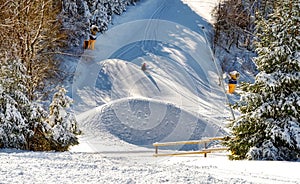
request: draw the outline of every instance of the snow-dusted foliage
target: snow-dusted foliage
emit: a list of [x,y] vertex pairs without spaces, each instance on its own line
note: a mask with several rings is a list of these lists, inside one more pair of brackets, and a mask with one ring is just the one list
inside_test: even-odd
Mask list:
[[36,150],[42,150],[50,144],[47,139],[47,135],[50,127],[42,120],[45,118],[45,111],[37,105],[29,101],[26,95],[26,77],[24,74],[26,70],[23,64],[18,60],[5,60],[1,62],[0,81],[0,148],[12,148]]
[[63,151],[68,149],[70,145],[78,144],[75,134],[80,133],[77,128],[77,123],[73,114],[65,111],[64,109],[67,108],[71,101],[71,99],[65,96],[65,91],[61,90],[54,95],[53,101],[50,107],[50,117],[48,114],[38,103],[30,101],[27,97],[27,90],[26,86],[27,76],[23,73],[26,73],[26,69],[20,60],[13,60],[5,59],[1,61],[0,80],[0,148],[13,148],[39,151],[52,150]]
[[239,109],[243,115],[232,123],[232,128],[235,139],[229,140],[228,145],[233,154],[232,159],[239,159],[272,160],[294,160],[298,158],[300,154],[300,56],[299,52],[300,48],[300,5],[298,0],[282,0],[277,2],[273,13],[266,17],[258,15],[256,30],[257,41],[256,45],[258,56],[255,61],[261,73],[257,74],[255,84],[248,84],[244,86],[245,92],[239,104]]
[[261,4],[263,0],[224,0],[219,2],[218,6],[215,7],[212,14],[215,19],[213,26],[214,26],[214,33],[213,37],[214,47],[213,47],[215,55],[219,60],[223,71],[228,73],[232,71],[238,71],[241,75],[240,81],[245,81],[250,82],[249,79],[253,78],[254,75],[258,73],[257,69],[252,59],[257,55],[254,51],[253,42],[254,22],[255,18],[254,13],[256,11],[258,4]]
[[53,138],[55,150],[59,150],[62,151],[67,150],[70,145],[74,145],[78,143],[76,135],[81,133],[80,132],[77,127],[77,122],[73,113],[66,111],[69,110],[70,104],[72,103],[72,99],[67,96],[66,95],[66,91],[63,87],[59,91],[54,94],[52,102],[50,105],[50,110],[49,123],[52,128],[53,132]]
[[108,26],[112,21],[112,17],[114,14],[119,15],[126,11],[126,6],[133,4],[139,0],[63,0],[61,19],[63,22],[64,29],[68,30],[69,38],[68,43],[70,47],[79,46],[81,45],[82,39],[87,38],[90,26],[93,25],[97,25],[99,28],[101,33],[105,32],[108,28]]

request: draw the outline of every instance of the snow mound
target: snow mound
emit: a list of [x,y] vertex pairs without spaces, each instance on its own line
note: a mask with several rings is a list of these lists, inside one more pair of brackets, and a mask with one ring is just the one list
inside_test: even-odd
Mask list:
[[[152,55],[145,57],[138,57],[130,62],[120,59],[108,59],[99,63],[98,66],[98,74],[97,79],[94,85],[94,96],[89,98],[95,100],[97,106],[99,106],[119,99],[140,97],[153,99],[175,104],[181,108],[195,114],[201,114],[210,118],[215,116],[217,122],[221,119],[223,119],[224,111],[228,110],[225,106],[225,99],[219,86],[217,86],[217,80],[212,74],[209,76],[205,74],[206,72],[197,62],[192,60],[182,63],[174,60],[170,60],[166,57],[160,57],[161,53],[158,55]],[[143,63],[147,63],[147,69],[144,73],[140,68]]]
[[[196,116],[180,108],[173,104],[147,98],[123,98],[94,109],[81,115],[79,118],[82,123],[82,127],[85,131],[91,133],[84,142],[92,147],[92,151],[102,152],[129,149],[134,149],[134,145],[146,147],[152,147],[153,142],[183,141],[181,140],[198,140],[206,137],[223,136],[227,134],[221,127],[206,120],[202,117]],[[199,150],[199,145],[187,145],[183,147],[172,147],[172,148],[184,150]],[[132,146],[123,146],[129,143]]]

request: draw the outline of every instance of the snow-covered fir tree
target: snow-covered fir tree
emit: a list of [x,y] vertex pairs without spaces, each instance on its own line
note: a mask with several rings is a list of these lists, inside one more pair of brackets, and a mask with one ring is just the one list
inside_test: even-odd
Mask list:
[[101,33],[105,32],[108,28],[108,27],[112,22],[112,18],[114,14],[119,15],[123,13],[128,5],[133,5],[139,0],[62,0],[62,11],[60,17],[63,23],[64,29],[68,30],[69,36],[68,45],[71,47],[77,47],[81,45],[82,39],[88,38],[89,29],[91,25],[97,25],[99,28]]
[[26,69],[20,60],[10,60],[6,59],[1,62],[0,79],[0,148],[12,148],[32,150],[49,150],[50,146],[50,143],[48,139],[48,134],[50,130],[50,126],[42,120],[46,117],[46,112],[39,106],[29,101],[26,94],[26,86],[27,76],[24,74]]
[[243,88],[245,92],[238,105],[239,110],[242,114],[231,126],[233,134],[235,138],[230,140],[226,143],[232,152],[232,159],[274,160],[296,160],[300,155],[300,5],[298,0],[281,0],[277,2],[273,12],[266,17],[258,15],[256,26],[256,32],[257,40],[256,45],[258,56],[255,60],[260,72],[257,76],[254,84],[246,84]]
[[76,135],[80,133],[77,127],[77,123],[74,115],[66,110],[71,102],[71,99],[65,95],[65,91],[62,89],[54,95],[53,101],[50,106],[50,116],[39,103],[30,101],[27,97],[27,92],[26,83],[27,79],[26,72],[26,68],[20,60],[10,60],[8,59],[1,62],[0,79],[0,148],[12,148],[39,151],[47,151],[52,150],[61,151],[65,151],[72,145],[78,144]]
[[80,132],[77,126],[77,122],[73,113],[69,112],[68,111],[72,102],[72,99],[67,96],[66,95],[66,91],[63,87],[59,91],[54,94],[52,102],[50,105],[50,110],[49,123],[53,129],[53,137],[55,150],[58,150],[63,151],[67,150],[70,145],[74,145],[78,144],[78,141],[76,135],[80,134]]

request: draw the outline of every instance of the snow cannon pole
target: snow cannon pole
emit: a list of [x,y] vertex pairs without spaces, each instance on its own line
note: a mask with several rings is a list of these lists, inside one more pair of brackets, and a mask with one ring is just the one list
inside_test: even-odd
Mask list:
[[221,76],[221,74],[218,67],[216,63],[215,56],[209,43],[205,32],[204,29],[206,28],[203,26],[201,27],[205,38],[205,40],[208,45],[212,58],[213,61],[217,71],[219,79],[219,85],[221,85],[223,89],[227,103],[229,104],[230,109],[233,120],[235,120],[235,116],[234,115],[233,110],[229,102],[228,95],[227,97],[225,86]]

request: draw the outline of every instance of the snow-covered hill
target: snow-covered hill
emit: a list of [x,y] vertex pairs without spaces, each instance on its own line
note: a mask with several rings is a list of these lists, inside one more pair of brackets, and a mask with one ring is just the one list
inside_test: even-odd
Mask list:
[[[153,150],[152,143],[156,142],[177,141],[187,140],[191,139],[195,140],[207,137],[216,136],[222,136],[227,134],[222,128],[202,117],[196,116],[170,103],[166,104],[165,102],[146,98],[123,98],[83,113],[78,116],[79,121],[84,134],[81,138],[81,145],[73,147],[72,151],[95,152],[120,151],[145,150]],[[170,149],[183,150],[198,150],[204,145],[194,145],[184,146],[180,145],[180,146],[168,148]],[[140,146],[146,147],[144,148],[138,146]]]
[[[226,103],[226,97],[219,79],[219,64],[214,61],[210,50],[209,37],[212,28],[207,21],[193,11],[189,6],[178,0],[166,0],[162,1],[144,1],[136,11],[128,12],[120,18],[115,20],[118,24],[112,27],[104,34],[98,37],[94,51],[86,51],[77,66],[72,90],[72,96],[75,101],[74,109],[79,113],[95,108],[109,106],[109,110],[97,111],[101,118],[110,113],[105,119],[109,126],[102,125],[101,131],[107,131],[123,140],[133,144],[148,145],[158,141],[167,141],[197,139],[204,137],[211,137],[219,135],[227,135],[223,129],[225,122],[231,115]],[[147,69],[144,73],[141,68],[142,63],[147,63]],[[179,125],[187,131],[180,131],[175,128]],[[104,122],[99,119],[96,123],[100,124]],[[127,124],[132,124],[129,130]],[[174,123],[166,125],[169,121]],[[125,130],[119,127],[127,127]],[[142,133],[138,130],[146,130]],[[151,135],[145,137],[145,133]]]

